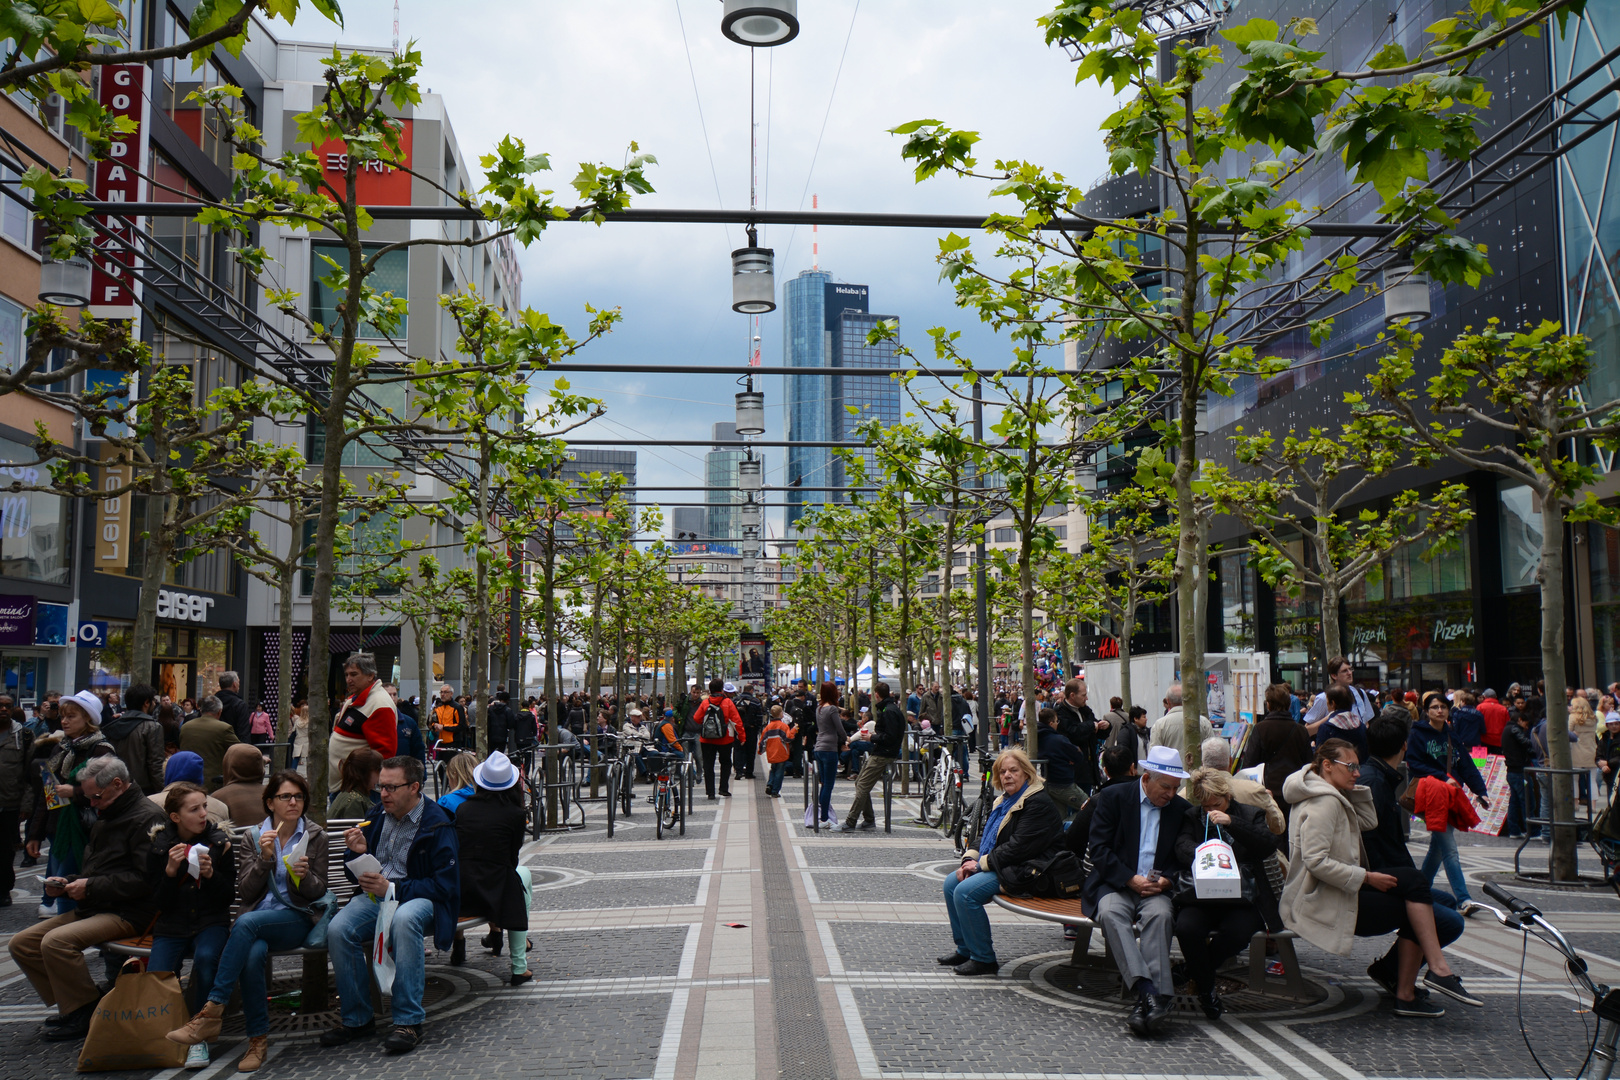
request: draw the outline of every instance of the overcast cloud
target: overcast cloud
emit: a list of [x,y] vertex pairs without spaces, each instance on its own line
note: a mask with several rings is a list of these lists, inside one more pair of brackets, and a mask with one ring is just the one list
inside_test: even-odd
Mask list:
[[[801,35],[785,46],[756,53],[761,205],[774,210],[808,208],[815,192],[823,210],[980,213],[990,208],[985,185],[942,178],[916,186],[889,127],[928,116],[982,132],[981,161],[1010,156],[1041,162],[1086,185],[1106,169],[1097,126],[1112,104],[1104,93],[1073,84],[1073,66],[1061,49],[1045,47],[1035,21],[1051,4],[1016,0],[864,0],[800,0]],[[650,175],[658,193],[637,201],[639,206],[743,208],[748,200],[749,50],[721,36],[719,0],[401,0],[401,38],[416,40],[424,56],[423,86],[441,94],[469,164],[509,133],[551,156],[562,191],[580,160],[619,160],[631,139],[659,158]],[[585,357],[598,362],[747,365],[748,319],[730,311],[729,251],[744,244],[741,227],[563,223],[521,255],[524,303],[582,329],[585,303],[623,308],[623,326]],[[999,363],[1002,348],[971,314],[957,310],[933,260],[938,235],[922,230],[821,229],[819,265],[837,279],[870,285],[872,310],[900,317],[903,341],[920,348],[934,324],[960,329],[977,360]],[[708,438],[713,422],[732,419],[732,378],[723,376],[626,377],[578,373],[573,388],[604,398],[609,414],[591,427],[599,437]],[[652,446],[640,450],[640,484],[701,485],[703,448]],[[347,0],[340,43],[385,45],[391,40],[392,0]],[[811,265],[811,230],[778,227],[762,233],[762,244],[776,248],[777,289]],[[765,379],[770,441],[784,438],[782,378]],[[763,364],[781,364],[780,309],[762,320]],[[332,41],[334,27],[316,15],[277,32],[305,40]],[[784,451],[770,449],[766,484],[780,484]],[[673,505],[699,503],[703,496],[648,494],[643,499]],[[781,536],[781,511],[768,515],[770,535]]]

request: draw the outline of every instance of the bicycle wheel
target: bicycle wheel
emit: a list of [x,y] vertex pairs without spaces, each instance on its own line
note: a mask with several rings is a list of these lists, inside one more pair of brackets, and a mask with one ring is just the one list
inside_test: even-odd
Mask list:
[[983,831],[984,823],[989,811],[989,803],[981,796],[975,803],[971,812],[968,816],[964,831],[957,841],[957,849],[961,853],[977,842]]
[[661,828],[665,830],[674,830],[678,822],[681,796],[679,780],[672,778],[661,802],[660,811]]
[[617,808],[617,801],[613,796],[614,787],[619,779],[618,770],[618,762],[614,762],[608,769],[608,793],[605,800],[607,819],[607,835],[609,839],[613,837],[615,826],[615,815]]
[[668,787],[660,783],[654,804],[655,832],[656,838],[661,839],[664,831],[665,809],[668,799]]
[[940,823],[943,807],[939,789],[934,772],[928,772],[924,778],[924,784],[919,803],[919,817],[926,826],[937,827]]
[[961,793],[959,787],[954,783],[949,783],[946,788],[940,822],[938,827],[947,835],[952,835],[956,830],[961,818]]
[[536,782],[537,776],[531,776],[529,784],[529,822],[532,839],[539,839],[543,828],[543,782]]

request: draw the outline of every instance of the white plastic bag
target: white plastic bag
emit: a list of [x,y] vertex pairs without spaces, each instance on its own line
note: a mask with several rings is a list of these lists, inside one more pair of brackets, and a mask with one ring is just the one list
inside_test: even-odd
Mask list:
[[1199,900],[1222,899],[1242,899],[1241,877],[1233,849],[1226,841],[1213,838],[1202,843],[1196,848],[1193,863],[1193,875],[1195,894]]
[[378,903],[378,911],[372,939],[371,960],[379,991],[385,994],[390,993],[395,970],[390,939],[391,924],[398,905],[395,896],[395,887],[391,882],[385,895]]

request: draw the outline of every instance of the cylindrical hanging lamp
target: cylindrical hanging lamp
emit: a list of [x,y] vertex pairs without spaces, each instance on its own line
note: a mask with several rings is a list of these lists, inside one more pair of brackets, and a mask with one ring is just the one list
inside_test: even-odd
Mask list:
[[774,289],[774,249],[754,246],[756,231],[750,226],[749,232],[750,246],[734,250],[731,255],[733,266],[733,310],[744,314],[764,314],[775,310]]
[[751,501],[741,504],[740,520],[744,529],[757,529],[762,525],[763,513],[763,507],[758,503]]
[[736,413],[735,430],[738,435],[751,436],[763,434],[765,429],[764,393],[750,389],[736,394]]
[[745,492],[756,492],[762,489],[762,462],[752,459],[746,459],[738,463],[738,487]]
[[1386,324],[1392,324],[1402,319],[1414,324],[1427,320],[1431,313],[1428,275],[1415,273],[1412,264],[1402,264],[1383,271],[1384,297],[1384,317]]
[[76,256],[68,260],[43,259],[41,266],[40,289],[38,296],[39,302],[62,307],[86,307],[90,302],[91,264],[87,258]]
[[800,28],[796,12],[796,0],[724,0],[721,30],[727,38],[737,43],[754,47],[768,47],[783,44],[794,39],[798,35]]

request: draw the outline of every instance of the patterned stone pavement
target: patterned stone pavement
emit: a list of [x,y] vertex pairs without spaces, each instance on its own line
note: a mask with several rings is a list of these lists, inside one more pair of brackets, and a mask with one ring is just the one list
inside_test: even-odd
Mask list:
[[[508,986],[509,962],[470,940],[465,965],[430,955],[429,1020],[424,1044],[408,1060],[389,1061],[375,1042],[323,1051],[313,1037],[328,1020],[277,1004],[269,1076],[367,1078],[398,1070],[423,1076],[527,1076],[670,1080],[833,1076],[866,1080],[1015,1080],[1068,1076],[1136,1080],[1382,1080],[1460,1078],[1531,1080],[1542,1075],[1524,1046],[1519,1019],[1551,1076],[1574,1076],[1589,1043],[1592,1023],[1549,953],[1532,945],[1520,994],[1520,937],[1479,915],[1451,951],[1454,965],[1487,1004],[1478,1010],[1451,1003],[1437,1022],[1397,1019],[1363,971],[1387,942],[1360,942],[1349,958],[1330,957],[1302,943],[1300,960],[1321,1001],[1303,1008],[1241,992],[1239,971],[1230,984],[1232,1012],[1216,1025],[1181,1007],[1168,1033],[1148,1044],[1127,1034],[1117,989],[1106,976],[1068,967],[1070,949],[1057,926],[991,913],[1002,971],[995,979],[961,980],[932,962],[951,947],[940,889],[956,853],[937,833],[908,823],[915,801],[895,799],[891,832],[842,834],[803,828],[803,786],[790,778],[780,801],[763,798],[763,781],[733,783],[734,798],[710,803],[699,793],[684,835],[656,838],[645,803],[608,838],[600,804],[588,805],[588,827],[529,843],[522,858],[535,871],[530,984]],[[0,964],[0,1078],[60,1077],[74,1070],[78,1048],[40,1043],[35,1034],[46,1012],[7,957]],[[1539,891],[1512,887],[1535,902],[1584,950],[1601,981],[1620,982],[1620,903],[1612,893]],[[1460,848],[1471,881],[1512,870],[1512,848],[1502,841],[1467,838]],[[210,1070],[122,1073],[137,1080],[231,1076],[241,1052],[240,1028],[228,1024]],[[0,937],[28,925],[34,915],[33,876],[21,876],[14,906],[0,909]],[[277,962],[277,993],[297,988],[296,965]],[[841,781],[833,799],[841,817],[853,791]]]

